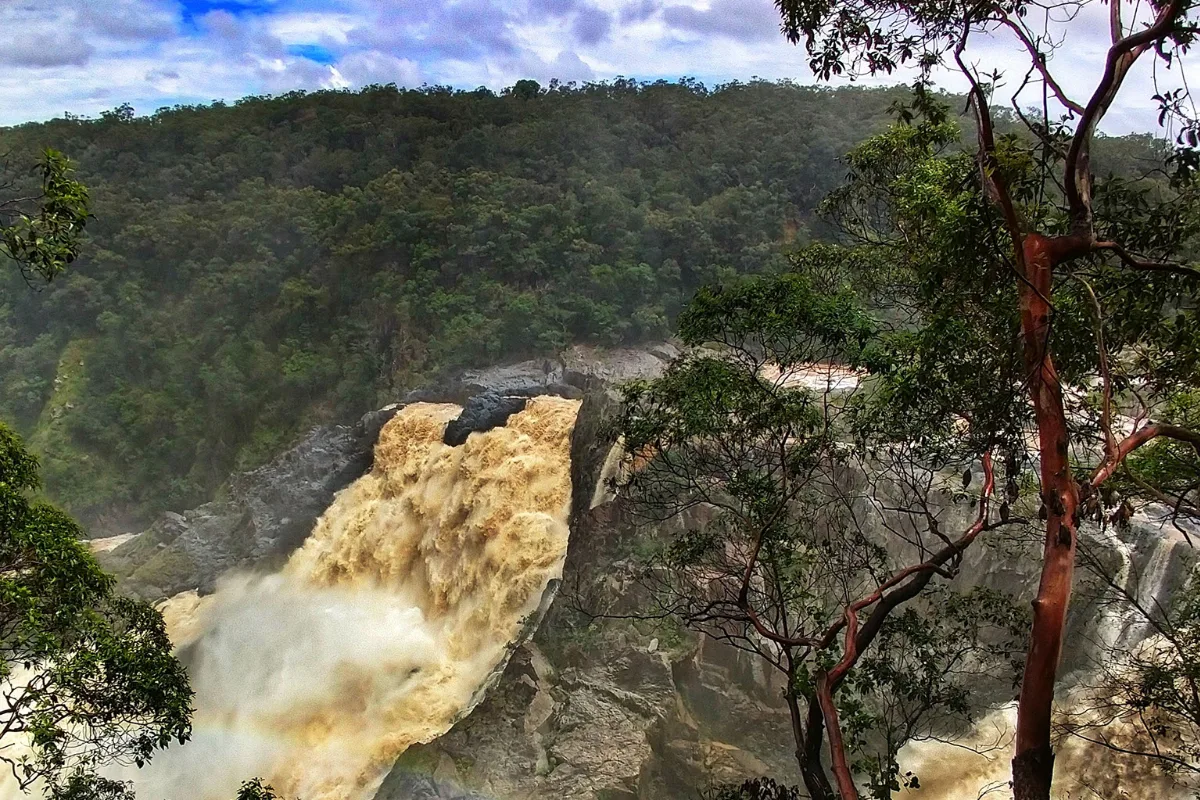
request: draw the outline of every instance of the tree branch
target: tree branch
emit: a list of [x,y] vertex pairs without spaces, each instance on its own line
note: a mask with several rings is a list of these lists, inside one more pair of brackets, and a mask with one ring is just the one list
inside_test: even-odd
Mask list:
[[1181,265],[1168,262],[1155,262],[1138,259],[1119,243],[1111,241],[1099,241],[1092,245],[1093,251],[1105,251],[1114,253],[1127,267],[1142,271],[1165,272],[1200,280],[1200,270]]
[[[1159,12],[1153,24],[1138,33],[1130,35],[1114,43],[1108,53],[1104,72],[1098,85],[1084,110],[1068,149],[1065,163],[1064,184],[1074,233],[1092,233],[1090,155],[1090,143],[1095,129],[1113,102],[1131,66],[1151,45],[1169,35],[1174,24],[1185,7],[1185,0],[1170,0]],[[1115,4],[1121,0],[1109,0]]]
[[[1096,294],[1088,282],[1082,276],[1074,275],[1083,286],[1091,299],[1098,356],[1103,388],[1101,416],[1101,425],[1105,439],[1105,457],[1110,460],[1116,457],[1117,445],[1112,428],[1111,408],[1112,404],[1112,382],[1107,351],[1104,339],[1102,309]],[[1113,0],[1114,4],[1120,0]]]
[[[1001,16],[1001,22],[1013,31],[1031,56],[1033,68],[1041,75],[1042,79],[1062,105],[1076,114],[1083,115],[1084,107],[1069,98],[1050,72],[1044,54],[1038,50],[1036,45],[1022,26],[1011,19],[1008,15]],[[1114,5],[1118,4],[1120,0],[1112,0]]]
[[[817,692],[828,733],[833,771],[842,800],[857,800],[858,795],[844,749],[844,743],[833,695],[843,679],[873,641],[886,618],[894,608],[918,595],[945,563],[963,551],[981,533],[988,528],[989,501],[994,489],[994,473],[991,456],[990,451],[982,456],[985,477],[976,520],[958,540],[941,550],[926,562],[902,570],[865,597],[847,606],[840,626],[845,628],[843,656],[834,667],[817,677]],[[860,631],[858,612],[872,605],[876,606]],[[887,590],[897,586],[896,590],[888,594]]]
[[991,187],[994,202],[999,206],[1011,239],[1020,274],[1024,276],[1025,266],[1022,245],[1022,225],[1001,172],[995,154],[996,145],[987,97],[974,74],[965,64],[963,57],[970,29],[969,20],[965,20],[962,35],[954,53],[954,58],[960,69],[971,85],[970,95],[976,118],[980,143],[981,179],[985,188]]
[[1156,438],[1168,438],[1191,444],[1200,456],[1200,433],[1174,425],[1162,423],[1151,423],[1136,431],[1119,444],[1114,457],[1105,459],[1093,472],[1090,480],[1091,486],[1096,487],[1109,478],[1121,465],[1130,454]]

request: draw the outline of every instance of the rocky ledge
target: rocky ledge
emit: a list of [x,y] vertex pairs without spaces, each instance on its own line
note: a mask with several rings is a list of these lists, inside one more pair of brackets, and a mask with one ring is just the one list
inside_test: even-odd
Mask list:
[[97,556],[105,568],[119,576],[126,589],[153,602],[184,591],[211,592],[218,577],[231,568],[267,568],[280,562],[309,535],[317,518],[331,503],[333,496],[371,468],[374,444],[383,425],[396,413],[397,405],[367,414],[355,425],[318,427],[310,432],[302,441],[265,466],[232,478],[223,497],[182,513],[165,512],[148,530],[129,536],[114,548],[103,550],[105,540],[98,540]]

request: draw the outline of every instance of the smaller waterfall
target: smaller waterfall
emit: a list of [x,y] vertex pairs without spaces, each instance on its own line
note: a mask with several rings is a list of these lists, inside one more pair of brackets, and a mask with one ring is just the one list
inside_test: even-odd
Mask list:
[[[1153,646],[1154,627],[1147,614],[1159,616],[1168,610],[1173,594],[1182,588],[1186,580],[1190,548],[1151,517],[1139,513],[1130,530],[1088,530],[1091,540],[1100,548],[1111,578],[1121,591],[1105,586],[1094,608],[1077,598],[1074,614],[1094,615],[1081,620],[1081,633],[1070,646],[1089,649],[1085,668],[1065,678],[1059,692],[1055,717],[1061,731],[1054,743],[1056,754],[1053,800],[1116,799],[1127,800],[1191,800],[1196,787],[1175,783],[1151,758],[1121,753],[1094,741],[1106,741],[1120,749],[1148,751],[1154,746],[1142,719],[1113,705],[1114,683],[1126,668],[1113,654]],[[1011,800],[1010,765],[1016,722],[1016,703],[1009,703],[987,712],[969,732],[951,742],[915,740],[900,750],[901,767],[917,774],[921,789],[904,791],[901,796],[915,800]],[[1070,727],[1083,736],[1064,732]],[[1125,597],[1132,598],[1138,608],[1132,607]]]
[[1112,577],[1114,582],[1121,589],[1106,588],[1096,623],[1098,651],[1104,653],[1112,649],[1130,650],[1153,633],[1153,620],[1160,620],[1167,611],[1173,592],[1180,588],[1181,576],[1175,573],[1176,549],[1184,543],[1176,537],[1165,534],[1157,524],[1144,514],[1138,514],[1131,530],[1122,531],[1111,526],[1092,534],[1093,539],[1120,558],[1120,567]]
[[609,450],[604,461],[588,508],[593,509],[614,499],[616,495],[613,483],[618,482],[623,478],[625,470],[624,466],[625,462],[624,443],[622,436]]
[[[1016,729],[1016,703],[1011,703],[987,713],[967,735],[950,742],[934,740],[909,742],[900,752],[901,769],[914,771],[920,782],[920,789],[902,791],[898,796],[910,800],[1013,800],[1010,785],[1012,748]],[[1124,754],[1075,736],[1064,735],[1055,742],[1055,777],[1051,800],[1192,800],[1194,789],[1177,784],[1148,758]],[[1093,733],[1101,735],[1116,746],[1142,748],[1147,745],[1144,730],[1131,722],[1120,719]]]

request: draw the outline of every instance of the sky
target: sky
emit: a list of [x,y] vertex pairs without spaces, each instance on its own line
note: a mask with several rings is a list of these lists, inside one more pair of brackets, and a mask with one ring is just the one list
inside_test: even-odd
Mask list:
[[[586,81],[628,77],[647,79],[694,77],[709,84],[755,77],[813,83],[802,48],[789,44],[779,32],[774,0],[0,0],[0,126],[57,117],[67,112],[88,117],[129,102],[142,115],[165,106],[235,100],[243,96],[389,83],[412,88],[426,84],[502,89],[520,79]],[[1072,36],[1053,61],[1068,91],[1085,97],[1103,62],[1107,41],[1105,5],[1092,1],[1071,27]],[[1140,65],[1104,127],[1116,134],[1156,128],[1149,64]],[[981,42],[969,55],[983,66],[1000,65],[1015,85],[1023,74],[1019,46],[1011,39]],[[947,74],[939,79],[944,88],[962,91],[962,78]],[[864,82],[875,83],[912,79],[902,75]]]

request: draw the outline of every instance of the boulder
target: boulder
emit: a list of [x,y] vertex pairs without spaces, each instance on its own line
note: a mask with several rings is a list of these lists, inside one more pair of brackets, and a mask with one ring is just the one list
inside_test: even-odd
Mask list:
[[524,410],[528,401],[528,397],[503,395],[491,391],[469,398],[458,417],[447,424],[443,440],[448,446],[461,446],[471,433],[488,431],[505,425],[509,417]]

